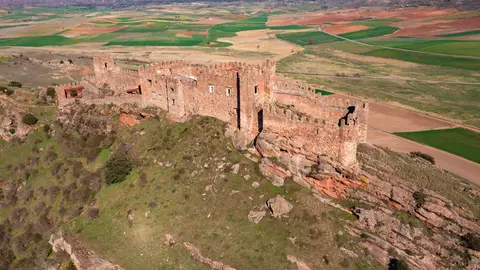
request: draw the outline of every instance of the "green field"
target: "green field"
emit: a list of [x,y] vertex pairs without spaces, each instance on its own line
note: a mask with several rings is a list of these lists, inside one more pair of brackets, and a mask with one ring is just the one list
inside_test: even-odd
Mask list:
[[354,40],[382,36],[393,33],[398,30],[398,28],[387,26],[378,26],[380,27],[373,28],[371,29],[348,33],[339,35],[345,38]]
[[217,31],[233,33],[241,31],[258,30],[262,29],[266,29],[266,23],[268,20],[268,14],[264,14],[259,16],[243,20],[237,21],[221,24],[216,25],[211,28],[212,29]]
[[329,43],[332,42],[341,41],[341,39],[330,35],[320,31],[313,31],[311,32],[303,32],[293,33],[281,34],[277,34],[276,37],[296,44],[302,46],[321,44]]
[[72,45],[78,42],[75,40],[61,36],[31,36],[33,37],[12,38],[8,38],[0,39],[0,46],[21,46],[32,47],[51,46],[55,46]]
[[445,40],[430,40],[407,38],[398,39],[396,38],[389,39],[378,39],[361,41],[373,45],[378,46],[382,46],[406,49],[411,50],[435,53],[446,54],[458,55],[473,56],[480,56],[480,42],[478,41]]
[[362,25],[374,28],[377,27],[384,26],[388,26],[390,23],[399,22],[402,20],[397,20],[379,19],[371,19],[373,20],[368,20],[352,22],[351,24],[356,25]]
[[321,94],[323,96],[330,95],[334,93],[321,89],[315,89],[315,94]]
[[454,33],[439,35],[437,36],[441,37],[457,37],[462,36],[475,35],[480,34],[480,30],[471,30],[473,31],[467,31]]
[[116,45],[121,46],[194,46],[199,44],[205,40],[205,36],[194,35],[190,38],[184,37],[174,37],[176,36],[168,37],[164,37],[153,40],[143,40],[113,41],[107,43],[103,46],[112,46]]
[[272,30],[289,30],[302,29],[306,29],[311,28],[310,26],[302,25],[289,25],[285,26],[269,26],[268,28]]
[[378,57],[395,59],[410,62],[432,65],[436,65],[440,66],[457,68],[461,69],[480,70],[480,61],[475,59],[461,58],[445,56],[432,55],[412,52],[400,51],[392,49],[381,49],[363,53],[361,55],[373,56]]
[[434,147],[456,155],[460,156],[480,164],[480,134],[472,131],[461,128],[453,128],[455,129],[436,130],[432,130],[415,132],[395,133],[396,135]]

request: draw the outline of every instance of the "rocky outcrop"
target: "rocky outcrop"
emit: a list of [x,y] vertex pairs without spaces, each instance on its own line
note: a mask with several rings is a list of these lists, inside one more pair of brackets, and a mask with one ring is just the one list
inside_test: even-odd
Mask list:
[[32,128],[22,122],[22,117],[27,111],[13,104],[8,103],[2,99],[0,99],[0,108],[3,108],[0,111],[0,137],[6,141],[10,141],[14,137],[22,139],[26,137]]
[[249,221],[254,223],[257,224],[261,221],[266,214],[266,212],[264,211],[251,211],[248,215],[248,219]]
[[277,218],[287,214],[293,209],[293,206],[283,197],[279,195],[275,197],[270,199],[266,202],[266,204],[269,210],[270,209],[272,216],[276,217]]
[[81,270],[121,270],[122,268],[118,265],[113,264],[103,259],[92,251],[85,248],[81,243],[74,239],[66,240],[61,232],[51,235],[49,242],[54,252],[65,252],[69,255],[71,260],[75,264],[76,269]]
[[202,255],[199,249],[192,244],[187,242],[183,243],[184,246],[189,252],[194,259],[204,264],[208,265],[212,268],[210,269],[221,270],[236,270],[236,269],[221,262],[210,259],[203,256]]
[[[480,221],[467,209],[456,207],[450,200],[431,190],[422,189],[392,174],[373,174],[350,170],[324,156],[316,156],[311,153],[301,151],[294,145],[289,145],[286,139],[275,135],[262,133],[256,140],[256,148],[263,158],[260,167],[261,173],[275,185],[282,182],[291,180],[314,191],[314,195],[322,201],[340,209],[348,210],[359,219],[352,224],[350,233],[362,238],[362,246],[367,250],[381,263],[387,266],[391,259],[404,258],[412,269],[439,269],[457,267],[478,267],[478,252],[466,248],[461,242],[460,238],[468,233],[480,234]],[[366,207],[347,209],[321,196],[326,195],[331,198],[355,200]],[[476,189],[469,189],[470,196],[475,196]]]
[[292,263],[296,264],[298,270],[311,270],[311,268],[304,262],[300,260],[296,257],[292,255],[288,255],[286,259]]

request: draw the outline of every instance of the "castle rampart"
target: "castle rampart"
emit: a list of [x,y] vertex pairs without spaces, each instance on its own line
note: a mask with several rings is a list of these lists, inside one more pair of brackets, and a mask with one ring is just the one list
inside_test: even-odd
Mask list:
[[[59,107],[78,100],[88,104],[115,104],[134,103],[141,107],[154,106],[164,109],[172,118],[181,120],[193,115],[201,115],[215,117],[229,124],[230,128],[243,135],[247,142],[252,141],[261,132],[274,133],[289,140],[298,147],[298,151],[308,152],[312,155],[328,155],[348,167],[356,166],[356,149],[358,142],[366,141],[366,131],[368,116],[368,103],[358,103],[315,94],[316,86],[275,76],[275,62],[267,61],[260,65],[253,65],[237,62],[232,62],[203,66],[197,66],[185,61],[169,61],[140,66],[137,71],[122,69],[116,65],[113,57],[106,55],[99,55],[93,57],[95,75],[86,77],[80,83],[56,86]],[[70,95],[73,88],[75,96]]]

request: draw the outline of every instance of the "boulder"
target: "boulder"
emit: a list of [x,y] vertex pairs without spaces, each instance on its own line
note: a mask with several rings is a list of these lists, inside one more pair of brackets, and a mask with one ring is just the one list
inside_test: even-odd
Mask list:
[[172,235],[168,234],[165,234],[164,239],[165,240],[164,243],[166,246],[170,246],[170,247],[174,245],[175,245],[176,242],[175,241]]
[[293,208],[292,204],[291,204],[282,196],[278,195],[274,198],[269,199],[266,203],[267,206],[270,210],[272,215],[277,218],[290,212]]
[[250,211],[250,213],[248,215],[248,219],[249,221],[254,223],[257,224],[262,220],[266,213],[265,211],[257,211],[259,212],[254,211]]

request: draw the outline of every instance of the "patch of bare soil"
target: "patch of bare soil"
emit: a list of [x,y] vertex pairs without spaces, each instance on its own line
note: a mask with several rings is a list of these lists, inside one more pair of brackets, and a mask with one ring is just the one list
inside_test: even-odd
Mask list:
[[223,18],[209,17],[204,17],[200,19],[197,22],[200,24],[213,25],[220,24],[224,23],[231,22],[231,20],[221,19]]
[[241,51],[250,51],[270,53],[278,55],[274,59],[280,59],[288,56],[295,52],[303,50],[300,46],[283,41],[275,38],[271,31],[267,30],[254,30],[250,31],[246,31],[238,32],[236,37],[228,38],[223,38],[218,40],[232,43],[233,45],[228,48]]
[[401,29],[392,34],[391,36],[401,36],[424,37],[431,37],[436,35],[443,34],[465,31],[474,30],[478,29],[478,25],[480,25],[480,18],[471,18],[467,19],[453,20],[444,21],[420,22],[418,24],[409,26]]
[[337,25],[331,26],[327,25],[322,28],[322,29],[327,32],[333,34],[341,34],[346,33],[353,32],[370,29],[370,27],[361,25]]

